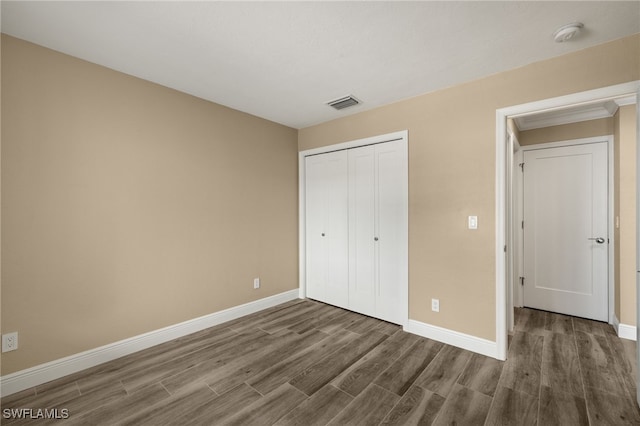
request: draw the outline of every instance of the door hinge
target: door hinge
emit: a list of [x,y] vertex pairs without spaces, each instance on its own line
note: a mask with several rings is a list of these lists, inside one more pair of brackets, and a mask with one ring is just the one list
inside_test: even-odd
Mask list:
[[520,282],[521,286],[524,286],[524,283],[525,277],[519,277]]
[[524,221],[522,221],[521,224],[521,229],[524,229]]
[[507,247],[508,246],[504,245],[504,250],[505,254],[507,251]]
[[522,172],[524,171],[524,167],[525,163],[523,161],[521,164],[520,162],[518,166],[521,168]]

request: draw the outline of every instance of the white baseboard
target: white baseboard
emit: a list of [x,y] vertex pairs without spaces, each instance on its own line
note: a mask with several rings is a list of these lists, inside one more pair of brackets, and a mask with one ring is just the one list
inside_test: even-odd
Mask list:
[[123,340],[56,360],[4,376],[0,378],[0,396],[6,396],[65,376],[118,358],[201,330],[298,298],[299,290],[295,289],[289,291],[230,308]]
[[619,324],[617,332],[619,337],[622,338],[635,341],[637,340],[637,330],[636,326],[634,326],[623,324]]
[[462,333],[410,319],[404,329],[405,331],[447,344],[481,354],[490,357],[497,358],[497,343],[495,342]]
[[612,317],[612,324],[618,336],[618,337],[630,340],[637,341],[637,330],[636,326],[633,326],[625,324],[621,324],[618,319],[615,313]]

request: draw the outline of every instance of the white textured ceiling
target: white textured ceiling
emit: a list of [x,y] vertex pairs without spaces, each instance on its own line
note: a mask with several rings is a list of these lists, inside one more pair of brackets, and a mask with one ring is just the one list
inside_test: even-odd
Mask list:
[[[1,1],[2,32],[123,72],[295,128],[304,127],[468,81],[640,32],[640,1],[490,2],[183,2],[65,2]],[[553,43],[552,34],[557,27],[575,21],[583,22],[586,26],[579,38],[567,43]],[[363,101],[361,105],[338,112],[327,106],[325,102],[351,93]]]

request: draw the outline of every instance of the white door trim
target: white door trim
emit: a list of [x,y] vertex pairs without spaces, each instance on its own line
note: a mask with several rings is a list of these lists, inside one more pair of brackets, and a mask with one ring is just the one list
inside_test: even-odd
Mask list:
[[507,330],[506,263],[504,248],[506,241],[506,169],[505,164],[507,127],[506,122],[507,118],[539,112],[549,111],[583,103],[588,103],[596,100],[609,99],[625,96],[636,96],[640,87],[640,81],[625,83],[549,99],[538,101],[502,108],[496,110],[496,148],[495,177],[496,185],[495,189],[496,197],[495,201],[496,213],[495,241],[496,299],[496,359],[506,360],[507,348]]
[[[608,194],[607,199],[608,206],[607,211],[607,229],[609,242],[607,246],[608,252],[608,283],[607,287],[608,301],[607,305],[608,313],[608,323],[614,324],[615,308],[615,275],[613,248],[615,244],[614,221],[614,166],[613,149],[614,145],[613,135],[600,136],[560,141],[531,145],[527,145],[520,148],[523,156],[524,152],[543,149],[563,147],[605,142],[607,143],[607,168],[608,166],[607,178],[608,182],[607,187]],[[523,232],[517,232],[516,237],[515,246],[522,248],[523,240]],[[524,193],[523,182],[520,174],[520,178],[517,184],[517,189],[521,196],[520,201]],[[520,207],[516,212],[519,222],[523,220],[523,211]],[[521,290],[519,295],[521,303],[523,300],[523,293]]]
[[406,177],[402,191],[405,205],[404,232],[402,248],[404,260],[402,267],[402,278],[400,284],[401,298],[403,306],[401,308],[403,321],[401,325],[406,329],[408,322],[408,130],[391,133],[307,150],[299,152],[299,241],[299,298],[306,298],[306,254],[305,250],[306,244],[305,201],[305,156],[319,154],[398,140],[403,141],[403,149],[407,164]]

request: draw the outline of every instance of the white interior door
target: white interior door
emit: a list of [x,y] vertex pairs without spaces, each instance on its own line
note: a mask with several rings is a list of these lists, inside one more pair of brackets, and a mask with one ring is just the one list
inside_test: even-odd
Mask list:
[[339,151],[330,153],[306,157],[305,161],[306,175],[306,209],[306,280],[308,297],[320,300],[344,308],[348,308],[348,166],[346,151]]
[[524,272],[525,276],[524,306],[602,321],[608,321],[608,151],[606,142],[532,150],[524,152]]

